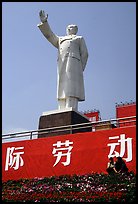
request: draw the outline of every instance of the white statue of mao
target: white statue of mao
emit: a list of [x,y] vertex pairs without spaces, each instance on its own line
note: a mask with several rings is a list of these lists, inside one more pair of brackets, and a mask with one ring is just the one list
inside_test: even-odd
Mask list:
[[78,101],[84,101],[85,99],[84,85],[83,74],[87,61],[88,57],[88,53],[86,45],[84,40],[82,36],[76,36],[77,30],[78,32],[78,27],[75,25],[68,25],[66,31],[67,31],[67,35],[62,37],[61,35],[60,37],[53,33],[49,25],[47,20],[48,18],[48,14],[45,15],[45,12],[41,10],[39,13],[41,23],[37,25],[43,34],[51,44],[55,46],[58,50],[58,61],[57,92],[58,105],[58,109],[62,109],[72,107],[72,108],[77,110],[78,108]]

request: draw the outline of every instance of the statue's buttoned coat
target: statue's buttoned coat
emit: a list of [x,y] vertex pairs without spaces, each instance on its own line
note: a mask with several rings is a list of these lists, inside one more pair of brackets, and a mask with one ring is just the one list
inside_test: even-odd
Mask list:
[[61,99],[65,99],[68,97],[74,97],[78,99],[80,101],[84,101],[85,99],[84,83],[83,74],[87,61],[88,57],[88,53],[86,45],[84,40],[82,36],[70,35],[65,36],[61,37],[58,36],[53,33],[47,21],[38,25],[39,28],[43,34],[47,39],[50,42],[58,49],[58,66],[57,87],[57,96],[58,100]]

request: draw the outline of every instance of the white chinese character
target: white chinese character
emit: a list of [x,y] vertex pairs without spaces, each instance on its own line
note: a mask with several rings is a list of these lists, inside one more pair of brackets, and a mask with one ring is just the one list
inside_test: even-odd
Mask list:
[[[65,166],[66,166],[70,164],[71,151],[70,153],[71,149],[72,151],[73,146],[68,146],[71,144],[73,144],[73,142],[71,142],[68,140],[66,140],[63,144],[61,141],[57,141],[57,143],[52,145],[57,147],[58,148],[53,148],[52,154],[56,157],[57,157],[55,164],[52,166],[56,166],[60,160],[62,156],[66,156],[66,161],[64,162],[60,162]],[[61,147],[61,146],[65,146],[66,147]],[[64,154],[63,152],[64,150]]]
[[[127,158],[123,158],[127,161],[125,162],[128,162],[132,160],[132,138],[129,138],[125,139],[125,134],[120,134],[120,138],[119,140],[119,136],[117,136],[109,137],[110,140],[113,140],[118,139],[118,141],[114,143],[107,144],[107,146],[110,146],[110,152],[108,156],[108,158],[116,156],[116,157],[121,156],[119,157],[123,157],[125,153],[125,148],[127,143]],[[116,150],[115,152],[116,145],[117,146],[120,145],[120,152],[119,154]]]
[[94,122],[96,122],[96,116],[92,117],[91,118],[90,116],[89,121]]
[[7,171],[9,166],[11,169],[13,166],[14,170],[16,170],[20,167],[18,166],[23,166],[24,164],[24,162],[21,156],[21,154],[25,154],[24,153],[23,151],[18,151],[24,149],[24,147],[8,147],[7,149],[6,162],[5,167],[5,171]]

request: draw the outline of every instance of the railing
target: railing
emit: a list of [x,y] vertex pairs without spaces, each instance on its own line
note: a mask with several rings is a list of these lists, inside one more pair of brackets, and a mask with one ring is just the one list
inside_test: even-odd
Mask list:
[[[133,125],[131,124],[136,125],[136,116],[132,116],[130,117],[120,118],[116,119],[104,120],[94,122],[80,123],[82,124],[69,125],[57,127],[47,128],[43,129],[35,130],[20,132],[5,134],[2,135],[2,142],[8,142],[7,140],[10,139],[17,139],[16,141],[17,141],[21,140],[18,138],[29,139],[36,139],[38,138],[38,134],[40,135],[46,133],[53,133],[62,131],[69,131],[71,135],[73,132],[73,130],[77,130],[82,129],[91,128],[91,132],[96,131],[104,129],[108,129],[122,127],[122,125],[124,126]],[[13,140],[9,142],[11,142],[15,141],[16,140]],[[111,126],[107,128],[107,125]]]

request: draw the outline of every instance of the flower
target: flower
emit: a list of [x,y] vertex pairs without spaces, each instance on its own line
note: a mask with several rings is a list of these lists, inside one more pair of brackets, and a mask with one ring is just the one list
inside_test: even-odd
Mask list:
[[120,174],[112,176],[106,174],[100,173],[94,173],[94,172],[90,174],[80,175],[67,175],[47,177],[42,178],[26,179],[21,179],[17,181],[8,181],[2,183],[2,201],[11,202],[70,202],[111,202],[136,202],[136,175],[132,171],[129,175]]

